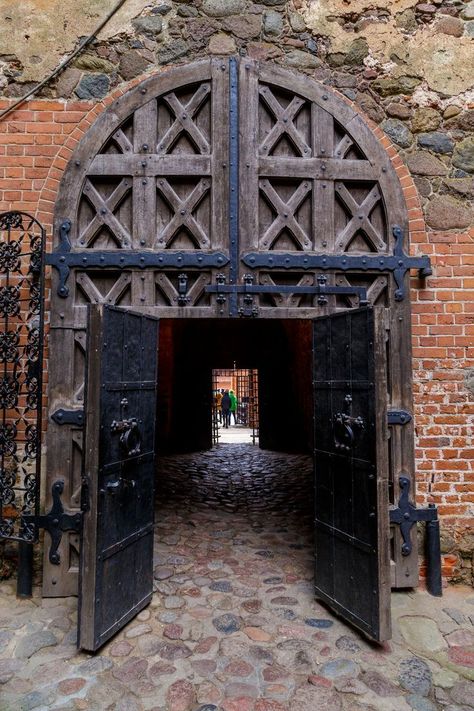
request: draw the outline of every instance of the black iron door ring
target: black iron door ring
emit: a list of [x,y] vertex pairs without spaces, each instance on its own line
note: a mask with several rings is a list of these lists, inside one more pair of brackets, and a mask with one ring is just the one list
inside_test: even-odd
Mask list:
[[129,457],[139,455],[141,452],[141,435],[137,420],[134,419],[129,421],[128,426],[122,433],[120,437],[120,445],[125,455]]
[[333,436],[335,449],[349,452],[355,443],[356,435],[357,430],[361,430],[364,426],[364,420],[360,417],[353,417],[345,413],[338,412],[334,415],[333,428]]
[[337,450],[350,451],[354,441],[354,431],[346,421],[341,413],[337,413],[334,417],[334,445]]

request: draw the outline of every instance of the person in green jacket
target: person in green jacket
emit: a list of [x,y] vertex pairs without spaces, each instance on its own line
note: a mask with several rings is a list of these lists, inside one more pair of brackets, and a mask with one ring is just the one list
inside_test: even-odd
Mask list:
[[237,398],[233,390],[229,390],[229,395],[231,402],[230,408],[230,412],[233,416],[235,426],[237,423]]

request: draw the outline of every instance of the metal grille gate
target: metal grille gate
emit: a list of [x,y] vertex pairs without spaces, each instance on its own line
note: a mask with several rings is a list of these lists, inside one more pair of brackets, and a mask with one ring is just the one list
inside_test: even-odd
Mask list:
[[43,352],[43,331],[44,253],[45,231],[38,221],[28,213],[8,212],[0,215],[0,442],[0,538],[32,543],[38,539],[38,528],[28,515],[37,515],[39,511]]
[[219,425],[221,421],[218,402],[215,396],[222,385],[222,378],[228,379],[234,389],[237,399],[237,408],[235,424],[251,429],[251,440],[254,445],[259,441],[259,415],[258,392],[258,369],[232,369],[214,369],[212,379],[213,399],[212,422],[212,441],[213,445],[219,444]]

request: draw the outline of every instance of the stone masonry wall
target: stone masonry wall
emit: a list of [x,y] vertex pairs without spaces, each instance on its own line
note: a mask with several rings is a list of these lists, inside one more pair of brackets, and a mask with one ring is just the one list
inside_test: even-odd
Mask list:
[[[128,0],[94,41],[56,80],[0,123],[0,210],[15,208],[35,213],[51,233],[51,217],[61,175],[73,147],[108,102],[143,77],[168,65],[188,62],[199,57],[237,53],[284,64],[335,88],[360,110],[391,155],[404,187],[410,216],[412,251],[431,255],[435,274],[423,284],[413,281],[413,333],[418,492],[420,506],[429,500],[437,503],[442,517],[444,572],[449,579],[474,582],[474,484],[472,427],[474,411],[474,161],[474,2],[436,0],[431,4],[405,0],[291,0],[263,0],[259,5],[248,0],[198,0],[194,2],[143,0]],[[95,28],[116,0],[28,0],[14,5],[8,0],[0,2],[0,111],[40,81]]]

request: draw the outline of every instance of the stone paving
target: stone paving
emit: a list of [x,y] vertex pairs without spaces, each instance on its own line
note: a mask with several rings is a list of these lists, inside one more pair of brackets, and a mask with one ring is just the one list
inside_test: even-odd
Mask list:
[[[95,711],[385,711],[471,711],[474,707],[474,590],[451,586],[442,598],[432,598],[423,591],[392,594],[393,640],[381,647],[373,644],[314,600],[312,591],[313,569],[309,498],[311,462],[306,458],[261,452],[250,445],[225,445],[209,453],[161,459],[155,550],[155,594],[149,607],[94,656],[75,649],[77,599],[41,599],[38,588],[32,600],[16,601],[12,581],[0,584],[0,711],[90,710]],[[213,499],[205,502],[214,484]]]

